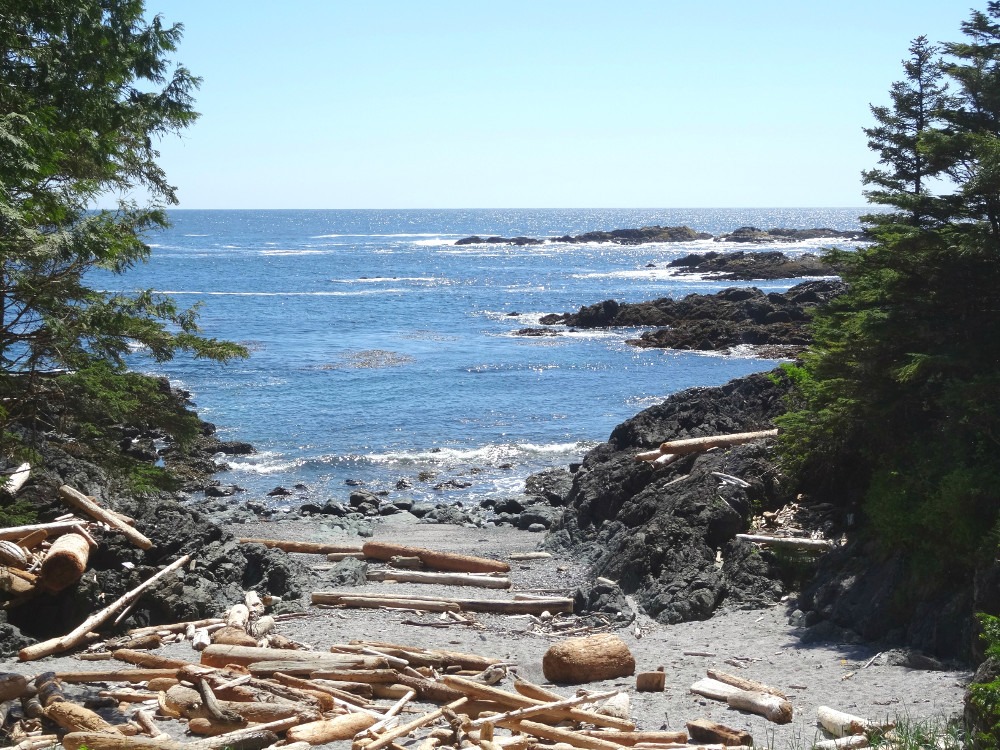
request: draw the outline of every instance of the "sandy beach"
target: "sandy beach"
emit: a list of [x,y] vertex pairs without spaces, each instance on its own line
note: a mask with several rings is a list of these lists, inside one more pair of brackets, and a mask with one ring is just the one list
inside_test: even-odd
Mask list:
[[[789,602],[763,609],[722,611],[708,621],[666,626],[641,615],[631,625],[613,631],[625,641],[635,657],[637,671],[666,670],[666,689],[660,693],[636,693],[634,678],[552,688],[569,697],[579,686],[592,690],[622,689],[630,694],[632,715],[639,729],[683,730],[687,721],[703,717],[751,733],[757,745],[774,748],[808,747],[823,735],[816,725],[817,706],[826,705],[874,720],[937,720],[961,715],[963,690],[971,675],[964,670],[928,671],[889,665],[876,647],[838,643],[801,643],[798,629],[788,624]],[[309,606],[304,616],[280,623],[279,633],[320,651],[357,638],[470,652],[501,658],[514,674],[533,682],[545,683],[540,661],[550,645],[564,638],[533,617],[475,614],[476,626],[443,626],[439,615],[396,610],[356,610]],[[476,528],[418,523],[407,513],[377,522],[374,539],[504,559],[515,553],[537,550],[541,535],[508,528]],[[792,723],[780,726],[691,693],[689,686],[714,668],[784,690],[795,710]],[[588,577],[580,565],[571,559],[556,558],[512,563],[513,593],[571,592]],[[345,534],[332,534],[316,522],[293,521],[238,525],[229,529],[239,536],[350,543],[363,541]],[[7,668],[28,674],[100,668],[101,662],[85,662],[64,655],[30,663],[10,663]],[[364,591],[470,596],[469,589],[437,585],[368,583]],[[334,588],[325,581],[331,565],[320,555],[294,555],[310,569],[316,591]],[[195,660],[197,655],[186,642],[167,646],[160,653]],[[508,598],[512,592],[476,589],[474,596]],[[184,725],[173,721],[169,733],[180,736]],[[498,686],[510,688],[511,675]]]

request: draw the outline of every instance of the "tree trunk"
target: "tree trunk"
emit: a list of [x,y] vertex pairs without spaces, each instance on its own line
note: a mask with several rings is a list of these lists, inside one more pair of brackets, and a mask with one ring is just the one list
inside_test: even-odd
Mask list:
[[686,439],[664,442],[658,447],[661,454],[685,454],[703,452],[718,447],[728,447],[777,436],[778,429],[768,430]]
[[286,738],[288,742],[304,741],[312,745],[324,744],[330,742],[352,739],[356,734],[374,725],[377,721],[375,717],[364,713],[349,713],[329,719],[324,719],[299,725],[291,728],[286,733]]
[[425,566],[438,570],[471,573],[508,572],[510,568],[507,563],[495,560],[408,546],[383,542],[365,542],[362,548],[366,557],[388,561],[394,556],[418,556]]
[[79,581],[86,569],[90,551],[90,544],[86,538],[76,533],[69,533],[58,537],[51,545],[42,563],[38,581],[38,585],[47,592],[56,593]]
[[758,714],[777,724],[786,724],[792,721],[793,715],[792,705],[788,701],[771,694],[751,691],[738,690],[727,697],[727,702],[730,707]]
[[153,542],[139,532],[132,526],[124,522],[115,512],[110,512],[93,501],[89,497],[66,485],[59,487],[60,498],[70,506],[80,510],[95,519],[106,524],[119,531],[131,542],[140,549],[147,550],[152,548]]
[[723,745],[731,746],[738,745],[753,746],[753,739],[748,731],[736,729],[705,719],[696,719],[686,723],[687,729],[691,739],[697,742],[719,743]]
[[542,665],[543,673],[547,680],[557,683],[578,684],[618,678],[632,675],[635,671],[635,660],[628,647],[618,636],[607,634],[599,634],[594,636],[567,639],[550,647],[543,656]]
[[254,647],[212,645],[201,652],[201,665],[213,667],[224,667],[230,664],[248,666],[260,661],[271,661],[279,659],[287,663],[316,664],[322,663],[326,669],[359,669],[386,668],[385,660],[374,657],[349,654],[333,654],[326,652],[312,651],[278,650]]
[[495,576],[455,573],[441,573],[410,571],[386,570],[368,571],[367,577],[368,581],[383,582],[388,581],[476,587],[495,589],[507,589],[511,587],[511,579],[504,577],[493,577]]
[[293,552],[311,554],[338,554],[349,553],[354,554],[362,552],[362,547],[357,545],[351,545],[282,540],[261,538],[241,538],[237,541],[243,544],[260,544],[266,547],[278,549],[288,552]]

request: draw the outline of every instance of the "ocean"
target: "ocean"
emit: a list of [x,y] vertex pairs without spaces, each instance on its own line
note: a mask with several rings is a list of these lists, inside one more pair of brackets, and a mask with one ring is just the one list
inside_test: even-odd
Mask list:
[[[664,264],[690,252],[780,249],[787,253],[817,252],[830,241],[813,241],[749,248],[706,241],[640,245],[549,243],[540,246],[454,245],[457,239],[472,235],[553,237],[644,225],[683,226],[717,234],[740,226],[855,229],[863,209],[748,209],[604,210],[171,210],[172,228],[149,236],[152,259],[124,276],[91,279],[97,287],[118,291],[151,288],[174,297],[184,306],[198,305],[204,334],[240,342],[250,348],[250,357],[224,366],[185,357],[155,365],[137,352],[133,367],[165,376],[191,392],[201,417],[216,424],[221,438],[252,442],[256,454],[226,459],[232,469],[218,478],[248,490],[240,499],[260,499],[280,510],[309,501],[345,500],[354,485],[420,501],[475,503],[485,498],[519,494],[528,473],[577,461],[619,423],[680,389],[721,384],[735,377],[772,368],[777,362],[754,357],[637,349],[624,343],[636,330],[560,331],[556,337],[515,336],[546,313],[570,311],[607,299],[635,301],[717,291],[734,284],[674,274]],[[271,488],[305,486],[292,497],[266,497]],[[784,291],[796,281],[755,282],[766,291]]]

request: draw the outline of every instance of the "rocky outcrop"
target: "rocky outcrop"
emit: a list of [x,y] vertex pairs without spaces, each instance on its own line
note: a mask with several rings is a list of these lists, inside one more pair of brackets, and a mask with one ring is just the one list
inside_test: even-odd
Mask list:
[[456,241],[455,245],[490,244],[509,244],[521,246],[542,244],[543,240],[521,236],[508,238],[497,236],[482,237],[478,236],[470,236]]
[[659,326],[659,330],[644,333],[628,343],[645,348],[666,348],[711,351],[724,351],[740,345],[748,345],[761,348],[785,347],[774,352],[784,357],[808,345],[809,337],[806,327],[810,317],[810,310],[842,293],[847,288],[840,281],[803,282],[784,293],[766,293],[756,288],[729,288],[712,295],[691,294],[680,300],[666,298],[640,303],[624,303],[608,300],[581,309],[576,313],[544,316],[539,321],[547,326],[558,324],[580,328]]
[[[723,451],[688,457],[662,470],[634,460],[637,452],[651,449],[664,440],[767,428],[781,411],[784,387],[759,374],[716,388],[693,389],[679,394],[617,426],[608,441],[590,452],[573,477],[564,516],[547,538],[545,546],[583,557],[595,575],[614,580],[651,616],[664,623],[707,618],[725,602],[768,604],[785,591],[771,553],[751,554],[745,543],[735,541],[733,536],[747,528],[752,508],[780,506],[787,491],[771,460],[771,448],[765,443],[749,444]],[[749,487],[721,483],[713,471],[741,477]]]
[[607,242],[624,245],[635,245],[648,243],[677,242],[712,239],[712,234],[697,231],[685,226],[673,227],[663,227],[654,225],[635,229],[619,229],[608,231],[594,231],[574,236],[565,235],[551,240],[555,242],[578,243],[602,243]]
[[864,232],[851,230],[843,231],[826,228],[798,229],[773,228],[765,230],[750,226],[736,228],[733,232],[713,238],[719,242],[755,243],[793,242],[818,239],[844,239],[864,242],[867,238]]
[[805,277],[810,276],[831,276],[839,273],[837,268],[828,264],[822,257],[809,253],[791,257],[777,251],[771,251],[748,253],[742,251],[723,253],[713,251],[701,254],[693,253],[670,262],[667,267],[678,269],[682,273],[698,274],[721,280],[768,280]]

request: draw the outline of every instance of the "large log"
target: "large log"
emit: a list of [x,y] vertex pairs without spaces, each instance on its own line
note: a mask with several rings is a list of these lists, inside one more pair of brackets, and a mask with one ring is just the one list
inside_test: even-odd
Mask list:
[[[417,667],[425,666],[440,669],[456,666],[463,670],[470,670],[481,671],[496,664],[503,663],[501,659],[446,649],[431,649],[415,646],[378,641],[353,641],[345,648],[366,647],[377,649],[381,652],[407,660],[410,666]],[[342,646],[336,645],[331,647],[331,651]]]
[[307,741],[310,745],[318,745],[336,741],[351,739],[358,733],[374,725],[377,720],[374,716],[363,713],[349,713],[329,719],[323,719],[298,725],[289,729],[286,733],[286,737],[289,742]]
[[835,542],[829,540],[791,537],[782,537],[765,535],[737,534],[736,538],[745,541],[772,546],[793,549],[826,551],[836,546]]
[[375,657],[351,654],[331,654],[327,652],[292,650],[278,650],[255,647],[212,645],[201,652],[201,665],[215,667],[224,667],[230,664],[248,666],[257,662],[280,659],[285,662],[294,663],[314,664],[323,663],[323,667],[317,666],[316,669],[372,669],[387,667],[385,660]]
[[259,544],[269,548],[279,549],[284,551],[311,554],[354,553],[362,552],[362,547],[358,545],[351,545],[282,540],[261,538],[239,538],[239,542],[243,544]]
[[702,452],[718,447],[728,447],[777,436],[778,429],[728,434],[722,435],[678,440],[661,443],[659,450],[661,454],[675,454],[679,455]]
[[601,739],[623,746],[634,746],[641,743],[658,745],[674,743],[685,744],[688,739],[688,734],[684,731],[655,730],[649,731],[591,730],[580,730],[582,734]]
[[324,679],[334,681],[391,684],[397,682],[398,670],[385,668],[383,669],[351,670],[344,669],[322,670],[315,670],[310,676],[315,679]]
[[573,599],[562,597],[505,600],[497,599],[452,598],[445,600],[414,595],[408,595],[399,597],[385,596],[374,597],[343,592],[313,592],[311,598],[312,604],[323,604],[362,608],[391,607],[432,611],[459,611],[510,614],[533,614],[538,615],[546,611],[552,613],[573,612]]
[[94,671],[60,672],[56,675],[62,682],[71,683],[106,682],[120,682],[137,683],[159,678],[168,678],[176,680],[177,669],[138,668],[140,669],[119,669]]
[[152,541],[139,532],[132,526],[122,520],[120,516],[100,506],[82,493],[67,485],[59,487],[59,496],[67,504],[85,513],[95,519],[106,524],[122,533],[130,542],[139,548],[145,550],[151,549],[153,545]]
[[19,651],[19,660],[24,661],[32,660],[70,649],[85,639],[88,634],[135,601],[146,591],[161,579],[184,565],[190,560],[190,556],[185,555],[163,569],[136,588],[128,592],[106,608],[89,617],[75,629],[66,635],[26,647]]
[[622,677],[635,674],[635,660],[628,647],[622,639],[612,634],[598,634],[592,636],[568,639],[553,645],[544,654],[542,664],[543,673],[547,680],[557,683],[578,684]]
[[117,733],[117,729],[92,710],[68,701],[60,700],[52,703],[45,707],[45,717],[67,731],[72,732],[82,731],[111,732]]
[[713,669],[707,669],[706,673],[708,677],[733,686],[742,690],[768,693],[787,700],[787,695],[779,689],[765,684]]
[[507,589],[511,587],[511,580],[506,577],[497,577],[489,575],[475,574],[390,570],[377,570],[367,572],[367,580],[377,582],[384,582],[388,581],[475,587],[495,589]]
[[510,566],[505,562],[484,558],[438,551],[422,548],[384,542],[370,541],[364,544],[362,548],[366,557],[387,561],[396,556],[419,557],[424,565],[437,570],[471,573],[509,572]]
[[[319,720],[320,713],[313,707],[291,702],[264,702],[230,701],[216,700],[218,710],[238,715],[248,722],[267,722],[294,717],[298,717],[302,721]],[[201,694],[196,690],[179,685],[167,690],[165,694],[166,706],[188,718],[218,718],[212,716],[213,710],[206,705]]]
[[739,688],[727,684],[711,678],[702,678],[690,686],[690,692],[715,700],[723,702],[727,702],[730,695],[739,691]]
[[143,650],[120,648],[112,652],[114,659],[142,667],[158,669],[179,669],[191,666],[193,662],[179,658],[163,656]]
[[90,551],[90,544],[86,538],[77,533],[68,533],[57,538],[50,547],[42,563],[37,584],[46,592],[57,593],[79,581],[86,569]]
[[772,694],[753,691],[738,690],[726,697],[729,707],[758,714],[777,724],[786,724],[792,721],[793,715],[792,705],[786,700]]
[[19,541],[39,530],[46,531],[48,535],[56,535],[73,531],[81,524],[81,520],[77,519],[70,520],[27,525],[12,527],[8,527],[0,529],[0,540]]
[[818,721],[825,731],[837,738],[854,735],[863,734],[873,729],[889,726],[875,723],[861,717],[843,712],[827,706],[818,706],[817,711]]

